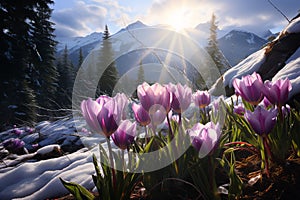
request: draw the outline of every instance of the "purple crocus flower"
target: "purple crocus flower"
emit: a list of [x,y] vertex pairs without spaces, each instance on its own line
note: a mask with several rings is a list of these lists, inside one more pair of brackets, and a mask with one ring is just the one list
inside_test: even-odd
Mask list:
[[188,132],[192,142],[192,146],[198,151],[201,158],[204,157],[210,153],[215,147],[218,141],[219,137],[221,133],[220,128],[218,122],[217,124],[211,123],[213,122],[208,122],[208,123],[204,125],[200,123],[196,123],[192,128],[188,130]]
[[118,94],[113,98],[106,96],[101,96],[95,101],[89,98],[89,99],[82,101],[81,105],[81,109],[84,117],[88,125],[95,131],[108,137],[115,131],[116,131],[121,120],[126,118],[126,114],[124,111],[128,105],[128,100],[124,94]]
[[151,120],[151,124],[153,128],[157,127],[157,125],[162,124],[164,121],[166,117],[166,112],[163,106],[156,104],[154,105],[153,105],[149,111],[149,115]]
[[167,88],[163,86],[158,83],[156,83],[150,86],[148,83],[144,82],[143,84],[138,86],[137,90],[137,94],[142,106],[143,106],[144,109],[149,112],[150,108],[154,105],[157,104],[163,106],[166,111],[167,114],[170,110],[172,98],[170,93],[167,89]]
[[125,119],[126,113],[124,113],[125,108],[126,109],[128,102],[128,100],[124,94],[118,94],[113,98],[112,98],[105,103],[102,107],[100,111],[97,116],[98,123],[99,123],[104,135],[108,137],[116,131],[121,120]]
[[141,105],[134,103],[132,105],[132,110],[133,110],[136,121],[142,126],[147,126],[151,121],[149,114]]
[[88,100],[83,100],[81,103],[81,109],[83,116],[85,119],[90,128],[99,133],[102,133],[102,130],[100,125],[97,119],[97,117],[102,108],[105,103],[111,99],[110,97],[105,96],[101,96],[95,101],[90,98],[86,99]]
[[14,129],[10,132],[18,136],[20,136],[24,131],[20,129],[15,126],[14,125]]
[[264,97],[261,103],[261,105],[262,105],[266,108],[271,107],[274,105],[265,97]]
[[269,110],[266,109],[261,106],[259,106],[255,108],[254,112],[252,112],[248,110],[246,112],[244,115],[246,119],[249,123],[255,132],[259,135],[264,136],[270,133],[276,122],[277,112],[278,112],[277,109],[273,108]]
[[243,104],[241,103],[237,104],[239,105],[235,105],[233,110],[234,112],[235,113],[239,115],[242,115],[243,116],[245,112],[245,108]]
[[266,97],[273,105],[277,105],[279,106],[284,105],[284,104],[288,99],[288,95],[292,88],[290,81],[288,78],[284,79],[285,80],[280,79],[274,82],[266,81],[265,82],[264,86],[265,86],[262,91],[263,93]]
[[198,108],[203,108],[210,104],[211,100],[210,93],[209,95],[208,91],[198,91],[200,90],[196,91],[193,95],[193,100],[196,106],[200,107]]
[[179,82],[177,85],[170,83],[166,86],[172,96],[171,108],[177,113],[181,113],[185,111],[189,106],[191,102],[192,92],[191,88],[190,88],[186,85],[182,86]]
[[127,148],[134,140],[135,135],[136,137],[136,124],[135,122],[133,123],[128,120],[125,120],[121,122],[117,130],[112,134],[112,138],[116,146],[123,150],[127,149]]
[[17,152],[24,147],[25,144],[24,141],[23,141],[18,138],[10,138],[2,142],[4,148],[11,152]]
[[246,101],[252,104],[253,105],[258,105],[259,102],[263,99],[263,95],[262,91],[261,91],[264,86],[260,75],[255,72],[251,75],[243,76],[242,79],[237,79],[236,77],[233,81],[233,86],[235,89],[236,94],[240,96]]

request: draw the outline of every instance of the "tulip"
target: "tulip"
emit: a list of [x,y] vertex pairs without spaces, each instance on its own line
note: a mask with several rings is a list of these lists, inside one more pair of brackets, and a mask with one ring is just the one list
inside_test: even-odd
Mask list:
[[201,107],[199,108],[203,108],[210,104],[211,99],[210,94],[206,91],[199,91],[199,90],[193,94],[193,100],[196,106]]
[[233,81],[233,85],[235,89],[236,94],[240,96],[246,101],[253,105],[258,105],[258,103],[262,100],[263,96],[262,89],[264,86],[261,78],[260,75],[255,72],[251,75],[248,75],[241,78],[243,79],[239,79],[235,78]]
[[148,83],[144,82],[143,84],[138,86],[137,90],[137,94],[142,106],[143,106],[144,109],[149,112],[150,108],[154,105],[157,104],[163,106],[166,111],[166,114],[170,111],[171,103],[172,98],[170,92],[166,89],[168,88],[164,87],[158,83],[156,83],[150,86]]
[[199,153],[199,157],[203,157],[207,155],[212,152],[212,151],[215,147],[218,141],[218,139],[221,133],[220,130],[219,123],[215,124],[211,122],[208,122],[208,123],[204,125],[200,123],[196,123],[192,128],[188,130],[192,143],[192,145]]
[[149,114],[142,106],[135,103],[133,103],[132,106],[132,110],[133,110],[136,121],[142,126],[147,126],[151,121]]
[[177,85],[175,85],[171,83],[167,85],[167,89],[168,89],[172,96],[171,108],[176,112],[180,114],[186,110],[189,106],[191,102],[192,92],[191,88],[190,88],[186,85],[182,86],[179,82]]
[[134,137],[136,136],[136,124],[135,122],[133,123],[128,120],[125,120],[121,122],[118,128],[112,136],[112,138],[116,146],[123,150],[127,149],[132,142],[134,141]]
[[277,109],[273,109],[267,110],[264,108],[260,106],[259,106],[255,108],[254,112],[252,112],[248,110],[246,112],[244,115],[246,119],[249,123],[253,129],[257,134],[261,136],[265,136],[270,133],[273,127],[275,126],[277,113]]
[[265,86],[262,91],[263,93],[270,102],[274,105],[276,105],[280,107],[288,100],[288,95],[292,88],[291,84],[288,78],[284,79],[285,80],[280,79],[274,82],[266,81],[264,85]]

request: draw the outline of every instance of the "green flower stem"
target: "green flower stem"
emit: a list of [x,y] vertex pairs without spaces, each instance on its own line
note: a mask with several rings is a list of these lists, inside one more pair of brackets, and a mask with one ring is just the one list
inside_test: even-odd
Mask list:
[[125,152],[126,151],[122,149],[121,152],[122,166],[123,164],[122,168],[123,166],[123,172],[126,172],[126,166],[125,168],[126,165],[124,157]]
[[272,157],[272,156],[268,142],[267,136],[262,136],[263,144],[265,152],[265,170],[267,177],[270,177],[269,168],[270,167],[269,164],[270,164],[269,161]]
[[106,141],[108,146],[109,156],[112,174],[113,182],[113,187],[116,188],[116,177],[114,163],[113,158],[112,149],[110,141],[110,137],[108,137],[110,136],[106,137]]
[[209,162],[208,174],[210,174],[210,181],[209,179],[210,184],[210,188],[214,197],[214,198],[218,199],[217,192],[216,182],[215,173],[215,168],[214,157],[211,155],[208,156]]
[[[170,136],[173,136],[174,136],[171,125],[170,120],[168,114],[167,114],[166,118],[167,116],[167,120],[169,128],[169,132]],[[173,137],[171,137],[171,138],[172,138]]]
[[180,127],[182,123],[182,118],[181,120],[182,116],[180,112],[179,114],[178,112],[179,119],[178,123]]
[[148,136],[148,130],[147,126],[143,127],[145,128],[145,145],[143,146],[146,146],[148,142],[148,138],[149,134]]

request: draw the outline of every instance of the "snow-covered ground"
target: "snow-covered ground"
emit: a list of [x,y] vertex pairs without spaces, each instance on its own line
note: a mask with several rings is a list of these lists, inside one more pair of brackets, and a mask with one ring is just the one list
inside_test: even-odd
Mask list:
[[[27,200],[53,198],[69,194],[60,182],[59,177],[63,178],[64,180],[78,183],[92,190],[94,186],[91,175],[94,174],[94,167],[92,161],[92,154],[99,156],[99,151],[98,144],[103,142],[103,146],[106,150],[107,147],[105,138],[97,134],[92,134],[86,131],[85,127],[86,125],[84,119],[65,119],[50,123],[46,121],[40,123],[30,130],[26,127],[16,128],[0,133],[0,141],[4,141],[10,138],[19,138],[25,143],[24,147],[30,152],[19,155],[15,154],[9,154],[0,142],[0,154],[1,158],[0,169],[0,200],[13,199],[29,199]],[[77,145],[79,149],[71,153],[63,152],[66,146]],[[75,122],[78,127],[74,127]],[[113,148],[117,147],[112,144]]]

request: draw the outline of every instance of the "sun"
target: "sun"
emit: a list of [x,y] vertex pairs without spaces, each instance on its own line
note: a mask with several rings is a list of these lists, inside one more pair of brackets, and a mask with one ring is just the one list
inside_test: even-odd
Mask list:
[[186,23],[186,19],[185,12],[181,11],[176,10],[178,11],[173,11],[169,13],[168,14],[168,20],[167,20],[169,25],[177,31],[182,31],[185,27],[186,29],[187,24]]

